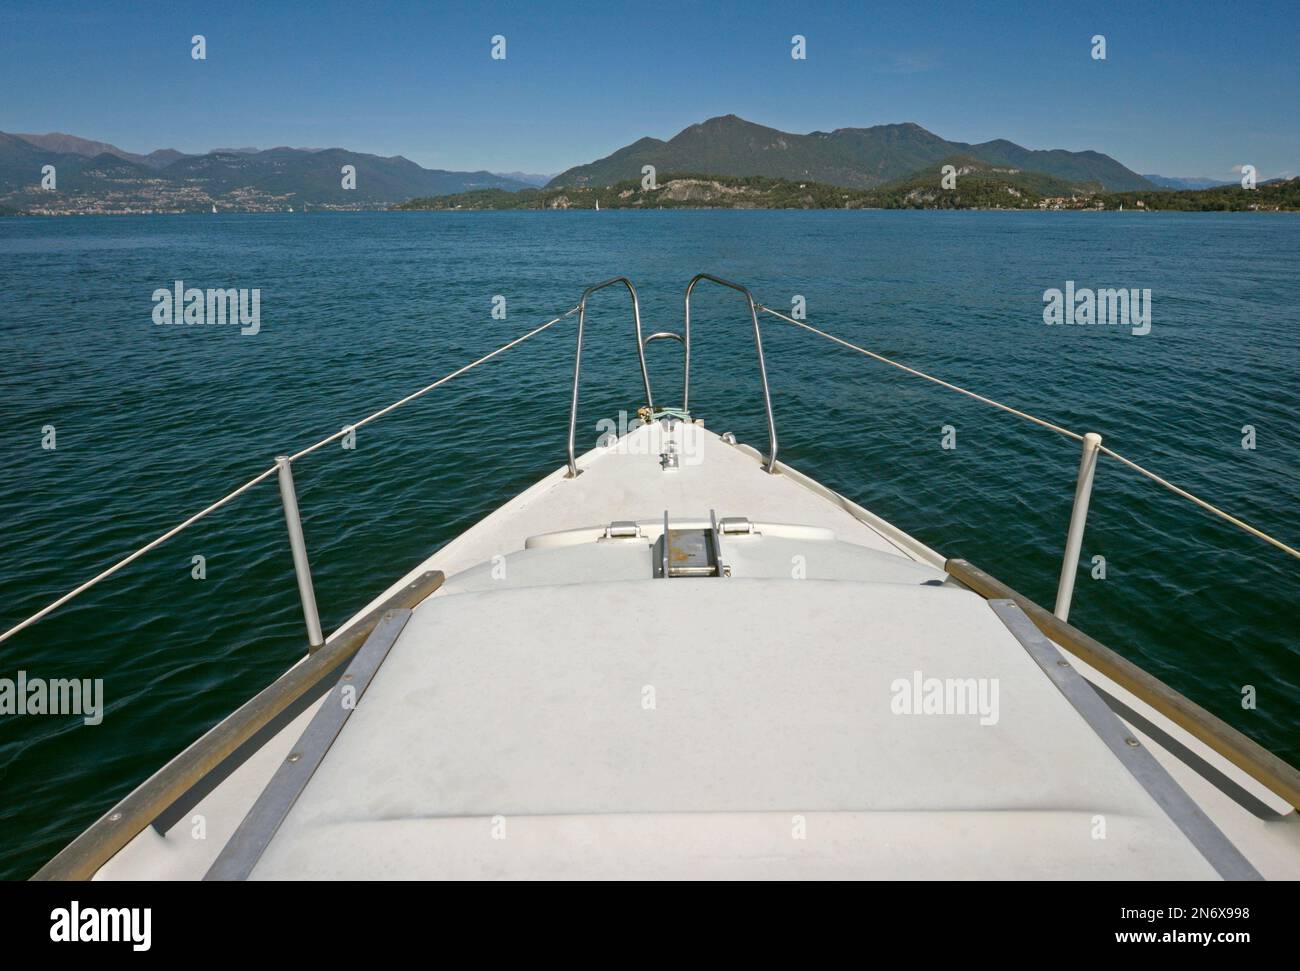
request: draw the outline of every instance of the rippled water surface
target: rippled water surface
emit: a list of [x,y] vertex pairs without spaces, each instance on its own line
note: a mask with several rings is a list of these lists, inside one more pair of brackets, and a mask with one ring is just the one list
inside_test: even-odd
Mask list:
[[[1098,430],[1112,447],[1293,544],[1300,539],[1298,336],[1300,219],[1239,214],[836,212],[573,212],[244,215],[0,220],[0,591],[0,624],[6,628],[271,464],[274,454],[299,448],[400,397],[572,306],[586,283],[625,273],[639,285],[648,330],[679,328],[683,285],[699,269],[741,281],[777,308],[803,294],[812,324],[1079,431]],[[164,761],[271,680],[302,653],[301,619],[278,497],[270,480],[0,648],[0,676],[104,678],[107,715],[96,728],[69,717],[0,717],[0,877],[24,877]],[[1052,604],[1078,459],[1075,443],[773,321],[764,336],[783,457],[950,556],[966,557],[1047,606]],[[332,629],[425,556],[563,461],[573,349],[572,319],[361,431],[355,452],[331,446],[301,461],[295,472],[323,622]],[[1081,571],[1071,620],[1293,762],[1300,761],[1296,561],[1102,458],[1083,555],[1106,557],[1105,581]],[[691,410],[761,448],[766,438],[747,322],[735,293],[698,291]],[[596,421],[642,403],[625,299],[612,290],[594,298],[579,444],[594,443]],[[1072,279],[1081,287],[1150,287],[1155,311],[1150,335],[1103,327],[1046,327],[1042,292]],[[152,324],[152,291],[180,279],[193,286],[261,288],[262,332]],[[679,347],[663,342],[649,352],[657,399],[668,404],[680,393]],[[957,428],[957,449],[940,449],[942,425]],[[507,297],[508,319],[491,319],[492,296]],[[192,556],[206,556],[207,580],[191,579]],[[1241,708],[1242,686],[1256,686],[1258,708]],[[44,425],[56,426],[57,449],[41,449]],[[1241,447],[1245,424],[1256,428],[1257,449]]]

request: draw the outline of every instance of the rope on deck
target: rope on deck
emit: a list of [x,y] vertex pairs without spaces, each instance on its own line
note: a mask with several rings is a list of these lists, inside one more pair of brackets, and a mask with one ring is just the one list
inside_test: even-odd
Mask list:
[[[0,635],[0,644],[43,618],[103,580],[113,575],[145,554],[276,473],[278,466],[272,466],[205,508],[118,561],[103,571],[62,596]],[[576,306],[519,337],[390,405],[293,454],[290,460],[294,461],[340,438],[351,430],[361,427],[422,396],[441,385],[527,340],[574,314],[578,310]]]
[[[1083,435],[1046,420],[1014,408],[906,365],[830,334],[799,320],[757,303],[755,309],[780,319],[846,348],[976,400],[1072,439],[1082,441]],[[1174,493],[1190,501],[1242,530],[1299,559],[1300,551],[1172,483],[1102,444],[1099,450]]]

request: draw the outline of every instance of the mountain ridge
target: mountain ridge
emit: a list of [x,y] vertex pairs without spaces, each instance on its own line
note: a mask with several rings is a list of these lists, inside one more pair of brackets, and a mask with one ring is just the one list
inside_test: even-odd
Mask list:
[[1236,184],[1235,181],[1215,179],[1204,177],[1173,177],[1154,174],[1142,174],[1145,179],[1162,188],[1181,190],[1197,190],[1221,187]]
[[993,165],[1009,165],[1076,182],[1097,182],[1112,191],[1156,188],[1152,183],[1106,154],[1090,150],[1075,152],[1062,149],[1033,150],[1001,138],[977,144],[948,141],[912,121],[859,128],[849,127],[800,135],[770,128],[728,113],[688,126],[666,141],[647,135],[600,159],[568,169],[547,183],[546,188],[597,186],[641,177],[643,165],[654,165],[657,171],[696,172],[704,174],[810,180],[848,188],[874,188],[907,176],[954,155],[969,156]]
[[[195,156],[164,148],[145,155],[126,152],[111,144],[59,133],[35,136],[36,143],[22,135],[0,132],[0,204],[15,209],[31,208],[40,211],[112,212],[135,211],[199,211],[215,206],[248,210],[281,210],[305,203],[351,209],[384,206],[415,197],[493,188],[515,191],[527,187],[525,182],[484,171],[463,172],[425,168],[402,156],[385,157],[338,148],[301,149],[282,146],[264,150],[219,150]],[[43,166],[56,167],[56,192],[40,189]],[[344,165],[355,166],[355,189],[342,188]]]
[[186,154],[174,149],[158,149],[142,155],[125,151],[115,145],[60,132],[51,132],[46,134],[13,133],[14,137],[20,138],[37,147],[63,155],[71,155],[92,158],[105,154],[109,154],[154,168],[160,168]]

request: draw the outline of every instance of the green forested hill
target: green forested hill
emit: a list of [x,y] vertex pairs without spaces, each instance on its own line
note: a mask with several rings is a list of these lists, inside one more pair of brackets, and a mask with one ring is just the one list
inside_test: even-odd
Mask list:
[[[739,178],[694,173],[661,176],[655,189],[643,189],[640,180],[626,180],[611,186],[533,189],[511,192],[494,189],[416,199],[395,208],[408,210],[581,209],[651,209],[667,208],[800,209],[910,208],[915,209],[1029,209],[1046,208],[1154,210],[1300,209],[1300,179],[1285,183],[1267,183],[1252,191],[1222,188],[1191,192],[1155,191],[1107,194],[1099,185],[1066,181],[1039,173],[991,165],[956,156],[909,177],[874,189],[851,189],[821,183],[754,176]],[[953,164],[957,176],[954,189],[943,189],[941,181],[943,164]]]
[[841,129],[800,135],[758,125],[731,114],[690,126],[667,141],[644,137],[600,160],[569,169],[552,180],[546,188],[602,186],[640,177],[644,165],[653,165],[658,173],[691,172],[725,176],[761,176],[798,181],[812,181],[850,188],[873,188],[895,181],[954,156],[969,157],[990,165],[1032,170],[1070,181],[1091,181],[1113,191],[1151,189],[1154,185],[1108,156],[1095,152],[1043,151],[1029,150],[1003,139],[977,144],[948,141],[912,123]]
[[1291,211],[1300,210],[1300,177],[1287,180],[1261,183],[1252,191],[1235,184],[1191,191],[1150,191],[1103,194],[1097,197],[1108,209],[1117,208],[1122,204],[1127,209],[1140,207],[1152,210],[1199,211],[1243,211],[1264,210]]

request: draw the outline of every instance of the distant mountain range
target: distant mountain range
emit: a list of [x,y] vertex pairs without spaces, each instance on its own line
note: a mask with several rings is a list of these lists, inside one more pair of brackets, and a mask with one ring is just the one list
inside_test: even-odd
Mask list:
[[503,178],[519,181],[531,186],[540,187],[544,186],[554,178],[555,173],[547,174],[537,174],[515,171],[516,172],[495,173]]
[[161,168],[179,158],[184,157],[184,153],[171,149],[162,149],[143,155],[126,152],[113,145],[62,133],[32,134],[17,133],[13,136],[46,151],[58,154],[92,158],[105,154],[111,155],[153,168]]
[[566,170],[550,182],[547,187],[607,185],[641,176],[644,165],[653,165],[658,172],[685,172],[732,176],[763,176],[782,179],[804,179],[847,188],[873,188],[905,177],[955,156],[972,158],[988,164],[1037,172],[1072,182],[1097,183],[1109,190],[1152,189],[1154,184],[1105,154],[1091,151],[1030,150],[1003,139],[973,144],[948,141],[913,123],[881,125],[865,128],[845,128],[803,135],[784,132],[726,114],[688,127],[669,140],[644,137],[600,160]]
[[[344,208],[378,208],[417,196],[438,195],[487,188],[516,190],[528,187],[527,182],[482,171],[466,172],[426,169],[400,155],[388,158],[341,149],[227,149],[193,156],[168,148],[142,155],[126,152],[110,144],[64,134],[20,135],[0,133],[0,203],[15,209],[74,211],[197,211],[212,206],[248,210],[280,210],[305,203]],[[56,166],[56,193],[40,189],[42,167]],[[356,167],[356,189],[342,188],[342,166]]]
[[1197,190],[1220,187],[1238,184],[1238,182],[1212,179],[1201,177],[1170,177],[1151,174],[1142,176],[1149,181],[1162,188],[1178,190]]
[[[228,148],[192,155],[168,148],[137,155],[111,144],[62,133],[0,135],[0,211],[45,213],[176,212],[218,210],[277,211],[308,205],[325,208],[374,209],[445,196],[466,196],[471,208],[502,206],[499,196],[474,193],[601,188],[641,179],[643,166],[652,165],[659,176],[756,178],[816,186],[820,205],[828,188],[879,191],[872,199],[853,197],[849,204],[965,206],[1046,199],[1159,189],[1195,190],[1234,185],[1218,180],[1137,174],[1109,156],[1094,151],[1032,150],[1001,139],[975,144],[947,140],[911,122],[793,135],[727,114],[688,127],[667,141],[646,136],[597,161],[551,176],[522,172],[428,170],[401,156],[384,157],[337,148]],[[746,201],[780,198],[783,204],[800,204],[788,186],[746,187]],[[957,195],[936,194],[941,165],[955,165],[966,176]],[[56,166],[56,192],[40,188],[42,167]],[[343,189],[341,169],[347,164],[356,167],[356,189]],[[549,205],[540,197],[529,197],[522,206]],[[655,205],[674,202],[655,197]]]

